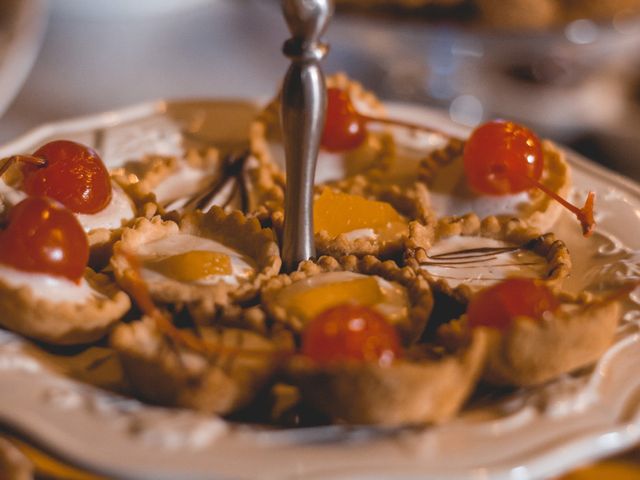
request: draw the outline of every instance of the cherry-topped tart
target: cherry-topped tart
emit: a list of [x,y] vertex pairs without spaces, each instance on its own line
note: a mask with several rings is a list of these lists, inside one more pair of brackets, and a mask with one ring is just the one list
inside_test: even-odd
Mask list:
[[92,260],[95,255],[94,251],[113,242],[112,233],[134,218],[136,213],[132,202],[122,188],[112,182],[110,175],[101,158],[95,150],[87,146],[67,140],[54,140],[43,145],[32,154],[15,155],[5,159],[0,167],[0,174],[3,178],[0,184],[0,195],[6,207],[10,208],[27,196],[46,196],[59,202],[75,214],[83,228],[89,235],[89,243],[92,249]]
[[466,320],[441,327],[441,334],[446,335],[475,331],[479,329],[487,331],[490,337],[488,359],[483,378],[489,383],[518,386],[526,386],[542,384],[561,375],[594,363],[607,349],[614,339],[621,312],[618,294],[590,303],[569,303],[562,301],[545,285],[534,279],[511,278],[484,290],[472,299],[467,309]]
[[87,236],[73,213],[57,202],[44,197],[28,197],[12,209],[7,226],[0,234],[0,325],[16,331],[24,335],[53,344],[70,344],[83,343],[99,339],[130,308],[129,298],[106,277],[95,273],[87,267],[89,248]]

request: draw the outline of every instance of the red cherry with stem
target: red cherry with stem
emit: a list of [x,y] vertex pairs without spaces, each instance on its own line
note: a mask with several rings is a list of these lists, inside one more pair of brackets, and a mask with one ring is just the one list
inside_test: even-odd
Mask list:
[[481,291],[471,300],[467,310],[468,323],[472,327],[489,327],[504,331],[509,328],[516,317],[525,316],[538,320],[542,319],[545,312],[554,312],[561,304],[548,287],[532,279],[512,278]]
[[108,171],[96,151],[81,144],[65,140],[56,140],[44,145],[31,155],[18,155],[5,160],[5,164],[0,169],[0,176],[14,161],[23,163],[22,171],[24,176],[23,189],[28,195],[37,196],[45,196],[55,199],[76,213],[91,214],[101,211],[109,204],[112,194],[111,180]]
[[372,117],[358,112],[351,100],[348,92],[336,87],[327,88],[327,107],[325,124],[320,146],[331,152],[339,152],[352,150],[363,144],[367,136],[367,124],[372,123],[387,124],[406,128],[410,130],[417,130],[445,135],[441,131],[424,126],[396,119]]
[[42,273],[64,277],[75,282],[80,282],[89,258],[89,247],[87,237],[80,223],[72,212],[58,203],[43,197],[29,197],[16,205],[11,211],[7,228],[0,233],[0,262],[22,271]]
[[331,308],[321,313],[310,322],[303,333],[301,353],[319,364],[327,364],[344,361],[355,361],[376,363],[382,366],[388,366],[403,353],[396,331],[381,314],[369,307],[345,304]]
[[337,152],[354,149],[361,145],[365,140],[367,134],[365,122],[361,119],[350,100],[348,94],[342,90],[335,88],[329,88],[327,91],[327,104],[326,119],[321,144],[327,151]]
[[538,188],[561,204],[575,215],[581,223],[584,236],[590,236],[596,223],[593,215],[595,194],[590,192],[583,207],[579,208],[564,199],[540,182],[544,166],[544,156],[541,141],[533,132],[525,127],[509,121],[495,120],[481,125],[474,130],[465,145],[463,157],[464,168],[470,188],[480,193],[491,195],[503,195],[517,193],[532,188]]

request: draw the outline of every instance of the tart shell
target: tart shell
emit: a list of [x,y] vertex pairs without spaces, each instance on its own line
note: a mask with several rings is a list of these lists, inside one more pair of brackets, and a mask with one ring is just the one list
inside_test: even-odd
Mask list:
[[[246,406],[268,383],[279,366],[282,359],[274,343],[257,334],[243,330],[233,329],[201,331],[205,344],[213,349],[209,357],[187,349],[162,336],[153,319],[146,317],[139,321],[118,326],[110,336],[110,344],[118,352],[125,374],[136,394],[141,398],[152,403],[193,409],[208,413],[227,414]],[[249,354],[243,354],[241,349],[245,349]]]
[[401,425],[406,424],[439,423],[447,421],[457,413],[474,388],[477,380],[482,371],[486,353],[486,337],[484,332],[476,332],[468,346],[439,360],[398,360],[386,368],[373,363],[347,362],[324,366],[319,366],[304,358],[295,359],[290,368],[292,377],[300,388],[304,400],[335,420],[355,424]]
[[530,386],[546,382],[560,375],[595,363],[613,342],[621,311],[619,302],[607,302],[579,308],[578,312],[561,312],[545,319],[541,322],[525,317],[516,318],[512,327],[503,334],[489,328],[489,352],[484,378],[489,383],[501,385]]
[[55,302],[39,296],[28,287],[14,287],[0,280],[0,325],[28,337],[54,345],[73,345],[90,343],[103,337],[123,317],[130,307],[129,297],[122,291],[106,276],[86,269],[85,278],[92,288],[101,294],[81,303],[67,302]]
[[[438,222],[434,231],[434,235],[429,242],[432,246],[438,239],[456,236],[481,237],[503,241],[510,244],[521,245],[523,249],[529,250],[545,258],[548,265],[545,277],[540,279],[548,286],[556,289],[569,274],[571,269],[571,259],[568,249],[565,244],[551,233],[542,235],[535,229],[518,219],[503,220],[493,216],[480,220],[474,213],[465,216],[444,218]],[[434,277],[425,269],[420,266],[429,260],[427,249],[420,246],[406,250],[405,263],[420,272],[434,288],[465,303],[479,290],[466,283],[453,287],[444,279]]]
[[239,212],[225,213],[221,207],[214,207],[206,213],[199,211],[187,213],[180,220],[180,224],[172,221],[164,221],[159,215],[150,220],[143,218],[138,219],[132,227],[124,230],[120,241],[116,244],[111,262],[116,279],[120,282],[126,282],[130,266],[124,252],[135,254],[141,245],[172,235],[187,234],[208,238],[232,247],[244,255],[253,259],[257,267],[255,275],[250,279],[237,285],[231,285],[221,281],[210,285],[200,285],[182,282],[168,278],[163,281],[150,283],[148,287],[153,299],[165,303],[196,304],[200,316],[214,315],[218,308],[231,302],[246,299],[256,294],[263,283],[279,272],[281,261],[278,248],[273,238],[271,230],[263,229],[255,218],[249,219]]

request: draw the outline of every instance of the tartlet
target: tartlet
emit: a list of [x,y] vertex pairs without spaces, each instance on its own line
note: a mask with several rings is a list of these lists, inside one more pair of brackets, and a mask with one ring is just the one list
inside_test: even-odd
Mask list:
[[[523,315],[516,317],[508,328],[504,331],[493,328],[480,327],[488,334],[488,350],[486,366],[483,375],[484,381],[496,385],[506,385],[526,387],[542,384],[559,376],[593,364],[599,359],[613,342],[621,313],[621,307],[618,301],[605,300],[591,303],[587,305],[564,303],[557,312],[547,312],[540,321]],[[440,327],[439,336],[447,343],[453,343],[470,334],[465,315],[460,319]]]
[[419,338],[424,329],[433,306],[433,300],[428,283],[410,268],[400,268],[392,261],[382,261],[372,256],[358,257],[351,255],[338,259],[328,256],[321,257],[316,261],[305,261],[300,264],[297,271],[289,275],[282,274],[268,281],[262,290],[262,306],[273,321],[286,327],[297,333],[301,333],[307,324],[314,316],[331,307],[346,303],[368,306],[382,313],[397,330],[405,344],[410,344]]
[[142,320],[120,325],[114,330],[110,338],[110,344],[118,352],[125,374],[137,396],[145,400],[157,404],[195,409],[206,413],[229,414],[249,404],[271,379],[282,361],[281,351],[275,343],[256,333],[238,329],[217,329],[210,327],[203,327],[198,330],[200,339],[206,351],[197,351],[173,341],[161,332],[152,318],[145,316]]
[[[136,217],[144,212],[138,209],[126,191],[117,182],[111,181],[112,196],[108,205],[102,210],[93,214],[86,214],[76,213],[75,215],[87,234],[90,248],[90,265],[98,270],[107,263],[111,254],[112,246],[119,237],[123,227],[130,223]],[[19,164],[13,164],[5,173],[0,181],[0,216],[4,218],[10,213],[10,209],[28,196],[21,189],[23,178]]]
[[294,358],[289,365],[289,373],[301,391],[303,400],[336,421],[352,424],[374,424],[394,426],[408,424],[442,423],[455,416],[475,387],[476,382],[483,370],[487,344],[485,332],[475,332],[468,344],[452,352],[443,352],[435,356],[419,346],[409,350],[404,357],[387,366],[381,366],[373,362],[341,362],[333,364],[319,365],[301,356]]
[[126,313],[130,307],[129,297],[122,291],[106,276],[87,268],[84,276],[78,284],[64,278],[38,273],[24,272],[5,266],[0,266],[0,270],[5,274],[0,277],[0,324],[4,327],[30,338],[56,345],[73,345],[93,342],[105,336],[109,331]]
[[466,303],[475,293],[500,281],[513,276],[539,279],[552,288],[558,288],[570,272],[571,264],[570,254],[565,244],[551,233],[541,234],[520,220],[515,219],[507,220],[490,217],[480,220],[477,215],[472,214],[461,217],[442,218],[437,224],[428,248],[421,247],[407,251],[406,263],[417,270],[427,278],[433,288]]
[[[346,180],[316,187],[314,198],[314,238],[318,255],[373,255],[384,259],[401,257],[405,250],[426,247],[432,235],[434,217],[430,207],[429,194],[425,186],[419,182],[403,188],[397,185],[389,185],[372,181],[365,176],[357,175]],[[284,211],[280,208],[271,215],[271,224],[277,232],[281,232],[284,224]]]
[[[465,175],[462,157],[464,149],[464,141],[454,138],[448,141],[446,145],[431,152],[421,162],[418,177],[429,186],[432,208],[439,217],[459,216],[474,213],[481,217],[494,216],[505,219],[516,217],[524,221],[529,225],[542,231],[549,231],[564,208],[556,201],[538,189],[533,189],[512,195],[494,196],[475,193],[469,187]],[[570,169],[563,152],[551,141],[545,140],[542,144],[544,159],[544,166],[542,176],[540,180],[543,185],[560,196],[565,198],[569,194],[571,185]]]
[[[334,154],[321,148],[317,162],[315,177],[315,183],[320,184],[344,179],[357,174],[365,174],[369,170],[382,168],[390,163],[394,154],[394,144],[391,135],[385,130],[372,129],[363,144],[355,149]],[[278,98],[268,104],[251,126],[251,152],[262,163],[273,165],[280,174],[284,185],[285,167],[285,160],[280,121],[280,102]],[[328,76],[326,82],[328,88],[335,87],[347,92],[358,112],[374,116],[385,116],[385,108],[374,94],[364,89],[362,85],[341,73]]]
[[[121,240],[115,246],[111,264],[116,279],[125,285],[131,273],[130,256],[138,257],[142,265],[142,277],[146,282],[153,299],[164,304],[197,305],[201,315],[214,314],[219,307],[254,296],[265,281],[278,273],[281,263],[278,247],[270,230],[262,228],[256,218],[248,218],[238,211],[227,213],[220,207],[214,207],[206,213],[200,211],[190,212],[182,216],[178,223],[156,216],[151,219],[141,218],[123,232]],[[201,270],[206,262],[208,270]],[[184,262],[182,266],[175,263]]]
[[139,206],[147,206],[147,211],[153,204],[156,213],[179,212],[195,209],[197,200],[210,192],[208,207],[218,205],[227,211],[240,210],[249,215],[263,213],[271,202],[281,203],[282,189],[274,179],[274,173],[271,166],[260,162],[248,152],[222,156],[217,148],[208,148],[204,153],[190,148],[183,157],[150,155],[111,170],[112,177],[126,189]]

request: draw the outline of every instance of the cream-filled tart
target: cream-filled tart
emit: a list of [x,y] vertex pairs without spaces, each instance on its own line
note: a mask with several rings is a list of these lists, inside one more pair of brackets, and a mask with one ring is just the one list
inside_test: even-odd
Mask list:
[[553,287],[558,287],[570,272],[571,264],[569,252],[565,244],[551,233],[541,234],[521,221],[516,219],[505,221],[492,216],[481,220],[474,213],[463,217],[444,218],[438,222],[429,246],[407,251],[406,263],[422,273],[434,288],[465,303],[479,291],[511,277],[528,278],[539,280]]
[[403,341],[408,344],[418,339],[425,327],[433,305],[433,300],[428,283],[409,268],[400,268],[392,261],[381,261],[373,256],[357,257],[351,255],[337,259],[326,255],[316,261],[306,261],[301,263],[297,271],[289,275],[283,274],[273,278],[266,283],[261,294],[262,306],[273,321],[286,327],[297,333],[304,331],[306,325],[318,315],[330,308],[345,304],[370,307],[385,317],[390,324],[394,326]]
[[131,195],[139,205],[155,204],[159,212],[181,211],[203,207],[196,204],[207,195],[206,208],[216,205],[228,211],[240,210],[247,214],[253,214],[267,210],[270,203],[276,201],[281,204],[282,188],[274,179],[274,174],[270,167],[262,164],[248,152],[239,152],[235,155],[222,156],[216,148],[210,148],[203,152],[190,148],[184,156],[166,156],[148,155],[137,160],[130,160],[123,165],[112,169],[111,174]]
[[118,353],[125,373],[136,395],[150,403],[193,409],[208,413],[228,414],[248,405],[273,377],[282,360],[282,351],[276,343],[256,333],[238,329],[222,329],[210,327],[199,327],[199,338],[203,348],[196,350],[167,337],[152,318],[145,316],[142,320],[120,325],[114,330],[110,338],[110,344]]
[[[538,189],[533,188],[517,193],[499,196],[477,193],[470,188],[463,164],[463,155],[465,144],[463,140],[452,138],[443,146],[432,151],[423,158],[418,173],[419,178],[429,186],[432,207],[436,214],[441,217],[458,216],[474,213],[481,217],[494,216],[502,218],[520,218],[531,226],[542,231],[548,231],[557,220],[563,208],[559,203]],[[571,187],[570,168],[562,151],[551,141],[546,140],[542,142],[543,168],[540,182],[551,191],[562,197],[567,197]]]
[[87,268],[84,276],[77,283],[66,278],[43,273],[22,271],[10,266],[0,264],[0,325],[27,337],[55,345],[73,345],[90,343],[103,337],[126,313],[130,307],[129,297],[122,291],[106,276]]
[[255,218],[248,218],[238,211],[227,213],[220,207],[214,207],[206,213],[199,211],[187,213],[180,218],[179,223],[165,220],[158,216],[149,219],[141,218],[123,232],[121,240],[115,246],[111,264],[117,281],[126,284],[131,273],[131,255],[139,260],[142,279],[146,284],[154,300],[167,304],[191,305],[197,303],[201,316],[206,312],[215,313],[217,308],[233,301],[246,299],[256,294],[261,285],[270,277],[277,274],[281,265],[278,247],[273,238],[271,230],[263,229]]
[[[347,151],[333,152],[321,147],[317,162],[315,174],[315,183],[320,184],[344,179],[357,174],[361,174],[375,168],[382,168],[390,162],[394,154],[394,146],[391,135],[383,129],[370,129],[363,143],[356,148]],[[285,155],[280,122],[280,100],[276,99],[268,105],[253,123],[251,129],[251,150],[254,156],[263,163],[274,165],[284,179],[286,167]],[[326,83],[328,88],[337,88],[347,93],[358,112],[377,117],[385,117],[385,108],[374,94],[364,89],[362,85],[340,73],[328,77]]]
[[288,372],[301,391],[302,399],[335,421],[352,424],[373,424],[394,426],[411,424],[442,423],[455,416],[474,389],[477,381],[483,370],[486,356],[487,341],[485,332],[479,331],[474,333],[469,342],[453,351],[435,350],[419,345],[408,349],[404,355],[389,365],[380,365],[374,362],[348,361],[319,364],[301,355],[294,357],[289,364]]

